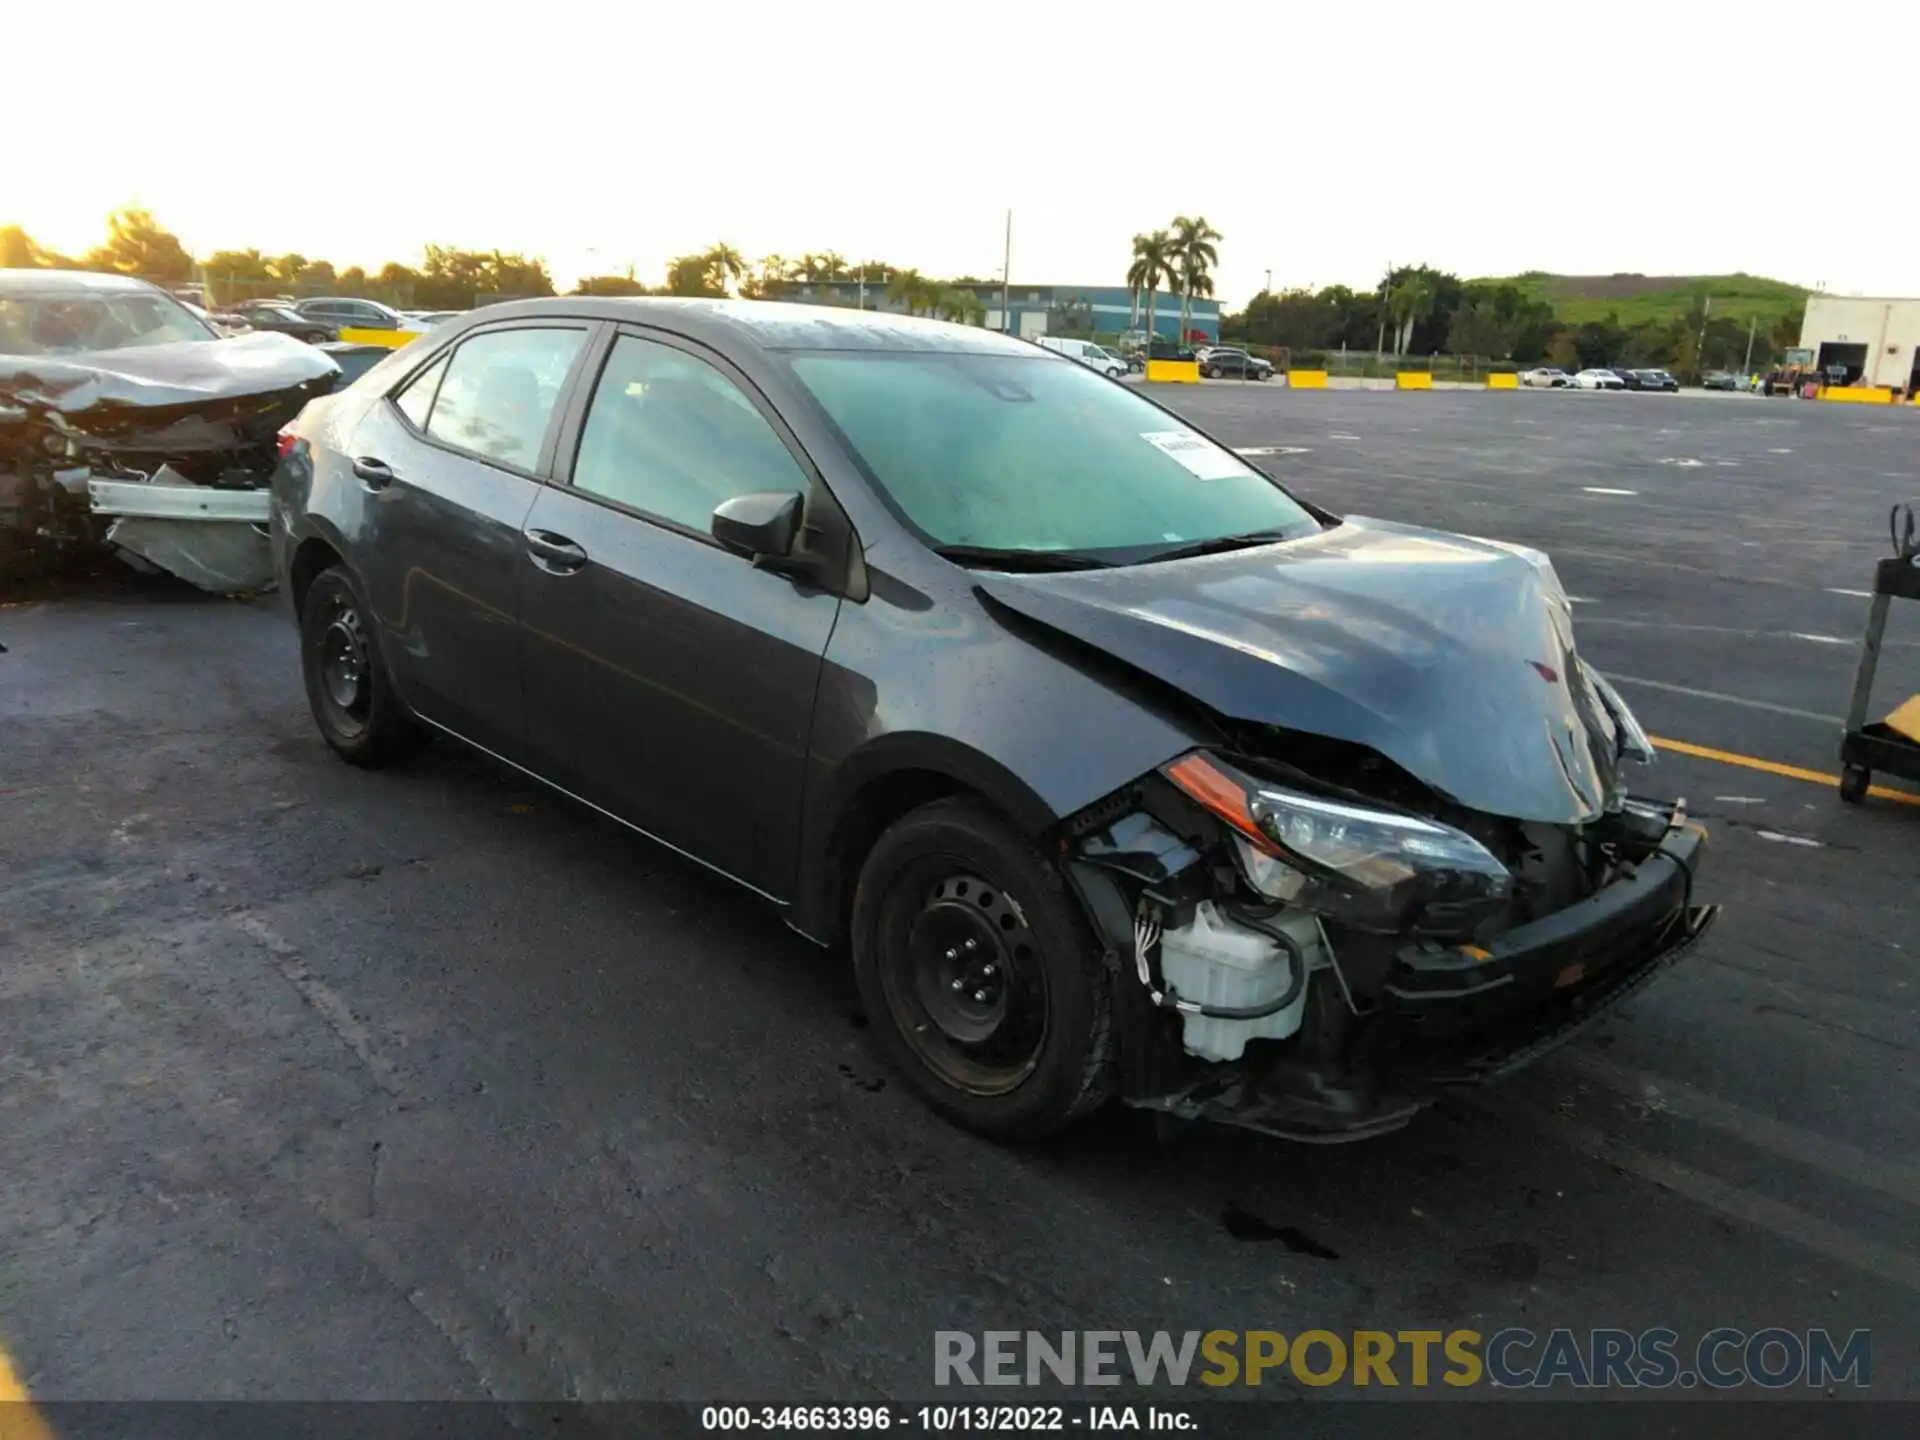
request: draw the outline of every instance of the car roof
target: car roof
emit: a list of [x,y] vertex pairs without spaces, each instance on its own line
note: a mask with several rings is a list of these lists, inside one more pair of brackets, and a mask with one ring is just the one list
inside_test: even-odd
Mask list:
[[73,270],[21,268],[17,269],[0,269],[0,294],[32,294],[37,295],[103,293],[166,293],[150,283],[127,275]]
[[557,297],[544,299],[497,303],[466,313],[466,323],[551,316],[586,317],[658,325],[707,342],[741,341],[772,350],[877,350],[1033,356],[1037,347],[983,328],[871,310],[768,301],[656,297]]

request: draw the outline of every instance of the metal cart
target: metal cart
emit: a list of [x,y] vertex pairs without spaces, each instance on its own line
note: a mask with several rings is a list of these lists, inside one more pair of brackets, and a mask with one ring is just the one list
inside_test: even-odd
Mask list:
[[[1842,777],[1839,792],[1843,800],[1854,804],[1864,800],[1876,770],[1920,783],[1920,743],[1884,722],[1865,722],[1890,602],[1894,598],[1920,601],[1920,541],[1916,540],[1913,504],[1894,506],[1888,519],[1895,554],[1878,562],[1866,630],[1841,747]],[[1905,713],[1917,703],[1910,700],[1896,715]]]

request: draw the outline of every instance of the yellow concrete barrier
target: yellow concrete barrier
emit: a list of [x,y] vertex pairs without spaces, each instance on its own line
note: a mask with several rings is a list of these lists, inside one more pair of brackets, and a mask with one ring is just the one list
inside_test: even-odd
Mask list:
[[1518,390],[1519,386],[1519,376],[1514,373],[1492,372],[1487,376],[1486,387],[1490,390]]
[[1287,383],[1290,388],[1299,389],[1326,389],[1328,382],[1328,372],[1324,370],[1293,370],[1287,374]]
[[1200,378],[1198,362],[1154,359],[1147,360],[1144,378],[1150,382],[1185,383],[1199,383]]
[[420,337],[414,332],[377,328],[355,328],[340,329],[339,336],[343,342],[377,345],[397,349]]
[[1854,386],[1850,387],[1825,387],[1820,390],[1818,398],[1822,400],[1850,403],[1889,404],[1893,401],[1892,391],[1883,388]]
[[1417,372],[1401,371],[1396,373],[1395,386],[1396,390],[1431,390],[1433,377],[1430,372]]

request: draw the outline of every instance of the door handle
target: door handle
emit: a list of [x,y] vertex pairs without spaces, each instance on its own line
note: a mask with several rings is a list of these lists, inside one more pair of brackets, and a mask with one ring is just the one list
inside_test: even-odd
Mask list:
[[381,460],[371,457],[356,457],[352,462],[352,471],[369,490],[380,490],[391,484],[396,477],[391,467]]
[[557,533],[540,529],[529,529],[522,533],[527,551],[534,564],[550,573],[561,575],[575,573],[587,563],[588,553],[575,542]]

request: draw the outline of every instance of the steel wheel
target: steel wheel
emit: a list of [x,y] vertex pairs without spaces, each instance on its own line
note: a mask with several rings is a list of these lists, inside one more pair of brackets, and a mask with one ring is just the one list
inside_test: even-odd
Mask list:
[[899,1030],[919,1059],[948,1083],[975,1096],[997,1096],[1013,1091],[1032,1074],[1047,1036],[1049,1005],[1037,942],[1018,904],[976,874],[948,873],[923,890],[897,895],[882,920],[880,977],[885,998]]
[[372,678],[370,658],[363,622],[357,606],[345,595],[330,596],[323,623],[313,641],[317,649],[323,698],[344,739],[356,736],[365,728],[372,704]]

